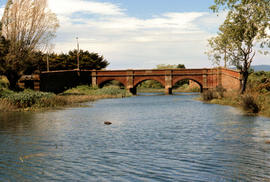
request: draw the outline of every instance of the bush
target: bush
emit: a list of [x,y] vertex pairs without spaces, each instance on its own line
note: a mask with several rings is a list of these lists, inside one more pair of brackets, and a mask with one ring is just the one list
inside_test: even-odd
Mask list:
[[20,108],[23,108],[30,107],[35,104],[41,99],[44,98],[48,98],[54,96],[54,94],[50,93],[41,92],[37,92],[32,90],[24,90],[26,91],[16,93],[8,94],[10,95],[5,95],[3,98],[7,99],[9,102],[15,105]]
[[224,93],[226,92],[226,88],[225,90],[222,86],[217,86],[216,89],[216,91],[218,95],[220,98],[224,98]]
[[62,96],[55,96],[51,97],[44,97],[39,100],[35,103],[35,106],[39,108],[44,107],[54,107],[65,106],[70,103],[69,102],[67,98]]
[[217,93],[216,95],[215,91],[211,90],[206,90],[208,91],[204,91],[202,94],[202,97],[204,101],[210,101],[214,99],[217,99]]
[[124,89],[122,89],[117,86],[110,86],[104,87],[99,89],[98,87],[92,87],[85,85],[81,86],[79,86],[75,88],[65,91],[62,95],[91,95],[95,96],[106,95],[118,96],[116,95],[128,96],[128,94],[126,90]]
[[101,89],[97,90],[97,94],[100,95],[116,95],[123,94],[127,91],[123,89],[118,88],[120,87],[109,86],[108,87],[104,87]]
[[9,82],[6,77],[2,76],[0,76],[0,91],[4,89],[7,89],[9,86]]
[[242,97],[242,106],[244,110],[250,113],[255,113],[255,114],[260,112],[260,107],[258,103],[254,97],[255,96],[249,95],[248,94],[243,96]]
[[5,98],[13,94],[14,94],[16,93],[8,89],[3,89],[1,90],[0,91],[0,98]]

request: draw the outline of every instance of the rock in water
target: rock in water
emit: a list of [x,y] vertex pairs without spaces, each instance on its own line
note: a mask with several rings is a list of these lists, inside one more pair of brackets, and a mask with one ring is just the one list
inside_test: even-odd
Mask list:
[[111,125],[113,123],[109,121],[105,121],[104,124],[107,125]]

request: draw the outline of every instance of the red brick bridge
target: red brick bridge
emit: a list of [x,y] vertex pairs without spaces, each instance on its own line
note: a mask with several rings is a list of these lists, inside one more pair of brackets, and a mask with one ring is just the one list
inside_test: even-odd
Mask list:
[[163,69],[141,70],[121,70],[99,71],[92,71],[92,86],[100,86],[109,81],[116,80],[123,84],[132,94],[136,94],[136,87],[144,81],[149,80],[154,80],[162,84],[165,88],[165,94],[172,94],[172,89],[174,85],[178,82],[182,80],[191,80],[197,83],[200,87],[202,92],[205,90],[217,88],[215,87],[220,86],[228,90],[239,90],[241,85],[241,76],[238,71],[221,68],[217,68],[213,69]]
[[144,81],[149,80],[153,80],[157,81],[162,84],[165,88],[165,94],[171,94],[173,86],[178,82],[182,80],[191,80],[197,83],[200,87],[202,92],[205,90],[213,89],[220,86],[228,90],[239,90],[241,87],[241,76],[239,72],[235,70],[231,70],[222,68],[214,68],[212,69],[162,69],[140,70],[79,70],[59,71],[43,72],[39,75],[26,76],[25,79],[20,79],[20,86],[24,88],[32,84],[32,87],[36,90],[47,91],[52,92],[59,93],[69,88],[74,87],[80,84],[92,84],[92,86],[97,86],[101,87],[107,82],[114,80],[118,81],[124,85],[132,94],[136,94],[136,89],[138,85]]

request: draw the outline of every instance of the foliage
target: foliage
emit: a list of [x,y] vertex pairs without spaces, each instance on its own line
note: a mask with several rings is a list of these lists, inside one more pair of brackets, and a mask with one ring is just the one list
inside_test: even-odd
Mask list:
[[56,30],[59,26],[58,21],[56,15],[49,10],[47,6],[47,0],[8,0],[5,9],[4,14],[2,18],[2,35],[8,40],[10,40],[10,54],[16,58],[25,58],[26,55],[34,50],[45,48],[48,43],[55,35]]
[[[58,54],[56,53],[52,53],[48,55],[49,66],[49,70],[51,71],[62,70],[70,70],[77,69],[77,50],[72,50],[74,51],[70,51],[67,53],[62,53]],[[106,68],[109,64],[107,60],[102,56],[101,56],[97,53],[91,53],[87,51],[80,50],[80,69],[85,69],[90,70],[94,69],[98,70]],[[41,52],[41,51],[37,51],[33,53],[32,52],[32,57],[26,61],[25,62],[25,69],[23,73],[26,74],[31,74],[38,70],[39,72],[43,71],[47,71],[47,54]]]
[[222,98],[224,97],[224,93],[226,92],[226,89],[221,86],[217,86],[216,89],[215,89],[219,97]]
[[138,88],[153,88],[157,89],[164,88],[161,83],[155,80],[147,80],[143,82],[138,85]]
[[259,72],[255,72],[250,75],[248,80],[247,89],[246,93],[243,95],[239,95],[239,93],[235,92],[224,92],[224,97],[220,97],[211,101],[211,103],[229,105],[240,107],[246,112],[251,113],[259,113],[263,115],[268,116],[270,117],[270,72],[267,72],[261,71]]
[[256,100],[253,95],[250,95],[246,94],[248,95],[243,95],[242,98],[242,105],[244,110],[250,113],[259,113],[260,109],[258,102]]
[[70,104],[70,100],[64,97],[58,96],[55,96],[51,97],[43,97],[38,100],[37,101],[33,106],[39,108],[47,108],[60,107],[65,106],[69,104]]
[[1,89],[0,92],[0,98],[5,98],[9,96],[10,95],[14,94],[15,92],[8,89]]
[[259,71],[261,72],[256,72],[252,73],[249,77],[248,85],[248,89],[254,92],[258,92],[263,94],[268,93],[270,92],[270,72]]
[[[77,67],[77,50],[72,50],[74,51],[69,51],[66,55],[65,53],[57,54],[53,53],[49,55],[49,60],[50,70],[69,70],[76,69]],[[97,53],[91,53],[87,51],[80,50],[79,55],[80,69],[85,69],[90,70],[94,69],[99,70],[106,68],[109,64],[107,60],[102,56],[101,56]],[[47,70],[46,65],[46,57],[47,56],[43,55],[43,64],[40,65],[39,70],[43,70],[41,71]]]
[[208,54],[209,59],[211,59],[215,65],[221,66],[220,65],[223,57],[224,63],[224,67],[227,67],[227,59],[228,61],[227,51],[229,51],[229,45],[228,40],[223,34],[219,33],[217,37],[214,37],[208,40],[208,42],[211,48],[212,49],[205,53]]
[[[257,4],[257,6],[259,9],[270,8],[265,6],[269,5],[269,0],[214,0],[215,4],[216,5],[211,6],[210,8],[213,12],[217,12],[221,9],[226,10],[224,9],[228,9],[231,10],[236,9],[244,4]],[[266,12],[264,13],[270,13],[268,12],[270,11]]]
[[184,83],[186,84],[183,84],[183,85],[176,88],[175,87],[176,90],[174,91],[179,92],[200,92],[200,90],[201,92],[200,87],[192,87],[188,84]]
[[101,88],[93,87],[87,85],[83,85],[75,88],[71,89],[68,90],[63,93],[64,95],[67,94],[84,95],[120,95],[124,97],[126,96],[130,96],[130,94],[124,89],[122,89],[117,86],[109,86]]
[[0,91],[4,89],[7,89],[9,87],[9,83],[6,77],[2,76],[0,76]]
[[3,98],[7,99],[8,101],[17,106],[21,108],[23,108],[30,107],[36,103],[41,99],[44,98],[48,98],[54,96],[54,94],[50,93],[41,92],[37,92],[30,90],[24,90],[26,91],[15,93],[14,93],[7,95],[3,95]]
[[[242,93],[245,92],[251,64],[257,52],[261,52],[268,53],[262,48],[270,47],[270,36],[267,32],[270,27],[270,1],[260,0],[240,0],[215,0],[216,5],[211,7],[212,10],[217,11],[222,7],[229,9],[227,17],[223,24],[220,26],[218,35],[208,41],[212,49],[208,53],[212,58],[216,62],[220,62],[222,56],[232,65],[236,66],[241,72],[243,76],[243,82]],[[261,50],[257,50],[256,48],[259,43]]]
[[29,64],[31,65],[34,59],[36,51],[41,50],[47,46],[49,41],[54,37],[56,31],[59,26],[57,18],[55,14],[50,11],[47,7],[47,0],[8,0],[4,12],[2,19],[1,31],[0,50],[0,74],[4,74],[9,80],[11,89],[16,89],[16,84],[21,75],[25,72],[28,72]]
[[185,69],[186,68],[184,64],[173,65],[167,64],[160,64],[155,67],[158,69],[174,69],[181,68]]
[[104,98],[115,98],[131,96],[132,95],[125,90],[115,86],[105,87],[101,89],[96,87],[92,87],[85,85],[68,90],[60,95],[56,95],[52,93],[43,92],[39,92],[31,90],[25,90],[22,92],[16,92],[6,89],[0,90],[0,111],[26,110],[34,110],[42,108],[49,108],[60,107],[68,105],[71,105],[84,102],[93,101]]
[[[138,88],[152,88],[157,89],[164,88],[164,86],[162,86],[162,84],[157,81],[153,80],[147,80],[143,82],[138,85]],[[173,65],[167,64],[160,64],[156,66],[156,69],[184,69],[186,68],[184,64]],[[184,81],[179,81],[174,87],[174,88],[178,88],[185,84],[187,84],[190,82],[187,80],[182,80]]]
[[105,82],[103,86],[105,87],[109,86],[113,86],[120,87],[118,88],[124,89],[125,87],[122,83],[116,80],[110,80],[112,81]]
[[218,98],[216,92],[212,90],[206,90],[208,91],[204,91],[202,94],[202,97],[204,101],[210,101],[214,99],[217,99]]

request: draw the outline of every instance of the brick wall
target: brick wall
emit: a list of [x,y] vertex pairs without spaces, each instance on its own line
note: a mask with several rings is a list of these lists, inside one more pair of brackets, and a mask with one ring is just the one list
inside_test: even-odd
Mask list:
[[222,71],[222,86],[229,91],[236,90],[240,90],[241,86],[241,82],[240,77],[241,79],[241,74],[239,72],[232,70],[224,69],[220,70]]

